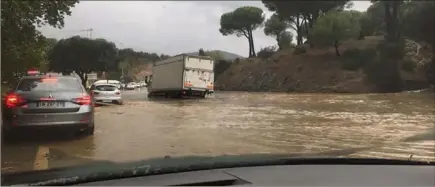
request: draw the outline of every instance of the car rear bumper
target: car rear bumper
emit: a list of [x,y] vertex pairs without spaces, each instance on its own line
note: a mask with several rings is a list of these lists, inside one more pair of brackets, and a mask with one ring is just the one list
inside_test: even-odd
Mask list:
[[55,113],[47,114],[15,114],[10,116],[3,121],[3,127],[6,129],[35,128],[50,128],[54,127],[59,128],[66,128],[70,127],[85,128],[94,124],[94,117],[93,110],[89,112],[79,113],[65,113],[59,114]]
[[10,132],[13,131],[13,132],[24,131],[45,130],[56,130],[75,131],[80,131],[88,128],[93,126],[95,124],[91,123],[80,123],[56,124],[50,123],[52,124],[34,125],[36,124],[30,125],[6,125],[3,130]]
[[109,96],[111,97],[105,96],[94,96],[94,100],[98,102],[111,101],[109,102],[116,101],[122,101],[122,96]]

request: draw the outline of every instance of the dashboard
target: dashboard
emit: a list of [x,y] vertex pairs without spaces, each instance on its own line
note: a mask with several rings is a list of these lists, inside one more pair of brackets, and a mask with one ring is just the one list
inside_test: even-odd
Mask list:
[[75,185],[82,186],[133,186],[137,185],[144,186],[150,185],[155,186],[234,186],[257,185],[279,186],[283,185],[314,186],[320,185],[325,186],[338,186],[342,185],[347,186],[400,186],[404,185],[409,186],[435,186],[435,165],[279,165],[275,166],[241,167],[239,168],[217,169],[176,173],[136,177],[113,180],[83,183]]

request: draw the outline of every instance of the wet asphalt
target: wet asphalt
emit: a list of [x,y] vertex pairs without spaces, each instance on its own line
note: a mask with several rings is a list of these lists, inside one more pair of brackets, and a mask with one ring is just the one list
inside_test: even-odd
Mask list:
[[[93,162],[125,162],[156,158],[196,155],[207,156],[258,153],[313,153],[329,151],[336,151],[343,156],[379,157],[407,159],[412,154],[414,159],[435,160],[434,116],[435,110],[431,96],[402,94],[388,95],[364,94],[360,95],[255,93],[237,92],[219,92],[205,99],[185,99],[181,100],[161,99],[148,99],[146,89],[123,92],[124,105],[114,105],[100,106],[96,108],[96,130],[94,135],[85,137],[66,132],[27,132],[16,136],[13,142],[2,144],[2,172],[15,172],[81,165]],[[358,150],[345,153],[339,150]]]

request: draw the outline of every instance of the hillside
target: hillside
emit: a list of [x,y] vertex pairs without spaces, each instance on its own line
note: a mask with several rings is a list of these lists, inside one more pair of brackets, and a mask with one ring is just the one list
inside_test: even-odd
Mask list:
[[[276,52],[273,56],[268,59],[254,58],[246,59],[232,65],[217,78],[215,85],[217,90],[240,91],[265,91],[300,92],[330,92],[353,93],[362,93],[377,92],[375,86],[367,81],[364,73],[362,69],[354,71],[346,70],[342,68],[341,57],[336,56],[333,48],[319,49],[311,49],[307,46],[302,46],[308,51],[303,54],[293,54],[293,50],[282,51]],[[342,52],[352,48],[365,49],[375,49],[377,45],[382,39],[382,37],[368,37],[364,40],[353,40],[344,42],[339,48]],[[411,81],[412,85],[417,85],[417,88],[410,89],[417,89],[428,85],[422,73],[417,70],[415,73],[401,72],[407,81]],[[416,54],[411,52],[416,50],[414,46],[412,50],[408,47],[410,59]],[[416,58],[421,61],[428,58]]]
[[[214,50],[210,51],[205,51],[206,55],[214,57],[218,57],[223,60],[228,61],[233,61],[237,59],[244,59],[245,57],[232,53],[224,51],[218,50]],[[197,55],[200,53],[198,52],[190,52],[185,54],[192,55]]]

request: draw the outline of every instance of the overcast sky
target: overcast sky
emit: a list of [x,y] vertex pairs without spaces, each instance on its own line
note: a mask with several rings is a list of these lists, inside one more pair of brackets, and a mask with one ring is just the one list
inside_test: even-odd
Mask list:
[[[59,39],[66,38],[77,35],[90,37],[89,33],[80,30],[92,28],[93,30],[92,38],[104,38],[116,43],[118,48],[132,48],[136,50],[161,54],[174,55],[187,52],[194,52],[201,48],[205,50],[222,50],[238,54],[243,56],[247,56],[249,51],[247,39],[243,37],[239,38],[235,36],[223,36],[218,30],[220,26],[220,17],[223,13],[231,11],[241,6],[254,6],[262,8],[267,16],[271,15],[260,1],[180,1],[176,2],[164,1],[82,1],[72,9],[72,15],[65,18],[65,27],[60,30],[47,26],[40,29],[45,36]],[[257,51],[262,47],[276,45],[276,41],[271,37],[265,36],[262,29],[257,29],[254,33],[254,38],[255,46]],[[370,5],[370,1],[354,1],[353,9],[361,11],[365,11]]]

